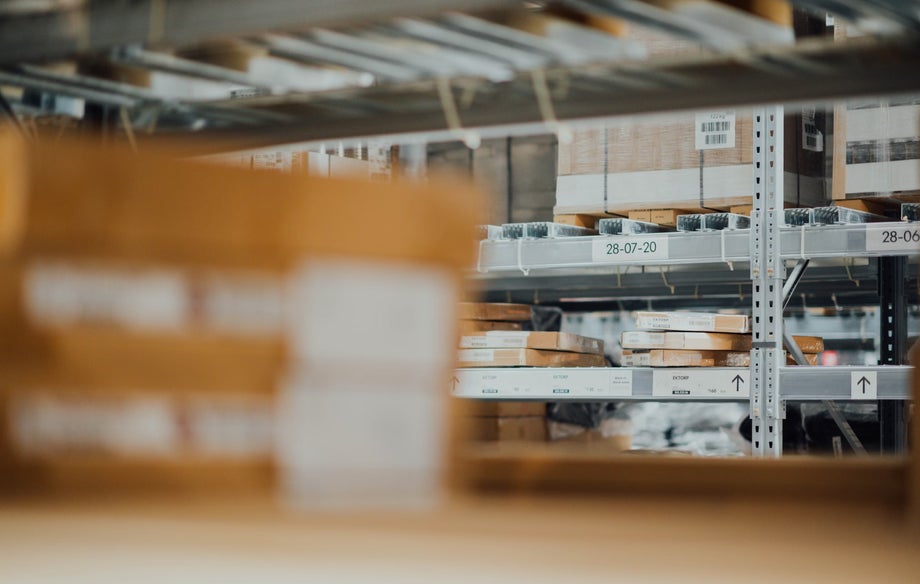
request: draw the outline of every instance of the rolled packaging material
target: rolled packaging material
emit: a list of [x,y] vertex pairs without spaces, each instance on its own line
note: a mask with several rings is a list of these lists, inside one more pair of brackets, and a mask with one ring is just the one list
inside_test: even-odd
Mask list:
[[[679,349],[702,350],[740,351],[750,351],[752,344],[752,337],[746,334],[683,332],[624,331],[621,336],[621,345],[623,349]],[[806,354],[819,353],[824,350],[823,338],[819,337],[795,336],[794,338],[800,349]]]
[[[654,349],[646,352],[623,351],[621,365],[627,367],[750,367],[750,352],[687,350],[666,350]],[[817,354],[805,354],[810,365],[817,365]],[[787,365],[793,365],[797,364],[791,356],[787,354]]]
[[560,367],[605,367],[607,363],[605,358],[601,355],[526,349],[460,349],[459,354],[459,367],[466,367]]
[[748,316],[742,315],[727,315],[707,313],[681,312],[660,312],[638,311],[636,315],[636,326],[641,329],[707,332],[747,333],[750,329],[750,320]]
[[459,318],[463,320],[496,321],[507,321],[518,322],[529,321],[532,317],[532,311],[531,306],[522,304],[504,303],[482,303],[464,302],[459,304]]
[[494,331],[483,334],[461,337],[460,348],[465,349],[485,348],[483,349],[522,348],[604,355],[604,342],[601,340],[568,333],[548,332],[516,332]]

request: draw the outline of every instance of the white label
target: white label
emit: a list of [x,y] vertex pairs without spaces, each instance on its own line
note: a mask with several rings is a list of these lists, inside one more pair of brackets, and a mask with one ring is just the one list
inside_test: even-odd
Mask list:
[[201,316],[205,326],[219,330],[240,333],[273,334],[280,332],[283,327],[283,287],[281,281],[276,278],[252,275],[235,277],[219,276],[212,276],[203,281],[201,299]]
[[695,368],[693,369],[657,369],[653,371],[653,396],[677,399],[701,398],[722,399],[749,399],[749,369],[723,369]]
[[623,354],[621,360],[621,365],[624,367],[646,367],[650,366],[650,353],[633,353],[629,354]]
[[920,223],[906,223],[894,225],[890,224],[866,225],[866,251],[873,251],[897,252],[902,251],[914,253],[920,253]]
[[661,332],[631,331],[623,332],[622,339],[622,344],[623,348],[663,348],[666,343],[666,334]]
[[735,114],[734,110],[716,112],[697,113],[695,117],[695,149],[700,150],[735,148]]
[[614,263],[628,261],[639,261],[643,262],[669,259],[669,250],[668,243],[670,239],[666,236],[648,237],[640,236],[609,236],[594,238],[592,242],[592,262],[609,262]]
[[694,330],[711,330],[715,328],[715,317],[712,315],[707,315],[705,316],[695,316],[687,317],[683,322],[683,319],[676,319],[679,324],[683,324],[685,322],[687,329]]
[[802,119],[802,146],[805,151],[823,152],[824,148],[824,142],[823,133],[818,130],[815,123],[815,112],[814,108],[803,108]]
[[166,270],[145,270],[111,269],[63,264],[39,263],[29,268],[24,283],[27,308],[31,316],[39,321],[52,324],[95,323],[111,323],[129,327],[159,329],[179,328],[187,324],[189,313],[188,283],[180,273]]
[[490,349],[465,349],[458,352],[458,360],[464,362],[487,362],[494,361],[494,350]]
[[856,400],[877,400],[877,372],[873,371],[853,371],[851,374],[851,399]]
[[483,335],[465,336],[461,337],[460,346],[461,349],[489,348],[526,348],[530,332],[512,331],[490,331]]
[[[456,344],[449,317],[455,308],[456,292],[452,277],[446,270],[405,264],[338,260],[317,260],[309,263],[292,278],[289,300],[291,314],[286,323],[294,357],[303,361],[307,368],[316,367],[343,366],[339,375],[360,376],[370,370],[398,375],[409,369],[420,375],[436,374],[450,366]],[[361,367],[346,366],[361,362]]]
[[551,399],[631,397],[632,393],[632,371],[604,368],[557,368],[553,369],[513,369],[457,370],[451,380],[453,394],[460,397],[517,399],[532,398]]

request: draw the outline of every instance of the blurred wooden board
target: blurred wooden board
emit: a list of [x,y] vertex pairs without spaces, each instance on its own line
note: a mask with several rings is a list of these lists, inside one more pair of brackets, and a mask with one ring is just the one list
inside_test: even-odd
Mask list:
[[284,583],[295,582],[529,582],[765,582],[915,583],[920,572],[920,555],[910,534],[892,526],[889,511],[876,505],[848,509],[824,506],[751,505],[730,500],[693,501],[632,499],[613,503],[588,500],[481,499],[460,501],[438,512],[412,514],[286,515],[264,503],[244,501],[218,503],[205,499],[184,505],[97,503],[93,505],[7,504],[0,507],[0,580],[14,582],[56,581],[65,573],[70,584],[143,581],[211,583],[236,582]]

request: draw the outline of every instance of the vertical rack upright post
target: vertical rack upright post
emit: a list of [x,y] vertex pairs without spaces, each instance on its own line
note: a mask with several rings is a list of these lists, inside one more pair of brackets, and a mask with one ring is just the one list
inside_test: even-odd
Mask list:
[[780,396],[779,373],[785,359],[783,348],[783,298],[782,293],[785,269],[780,253],[779,229],[782,223],[783,203],[783,128],[784,122],[783,105],[755,108],[753,131],[753,204],[750,237],[750,259],[752,286],[752,343],[750,372],[751,384],[750,409],[752,424],[752,451],[755,456],[779,456],[782,452],[782,426],[785,408]]

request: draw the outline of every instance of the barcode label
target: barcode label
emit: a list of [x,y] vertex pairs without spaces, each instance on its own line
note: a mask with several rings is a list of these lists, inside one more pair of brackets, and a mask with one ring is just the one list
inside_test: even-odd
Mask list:
[[735,114],[733,110],[726,111],[698,113],[695,119],[695,146],[697,150],[735,148]]
[[815,108],[803,108],[802,115],[802,141],[804,150],[816,152],[823,152],[824,147],[823,133],[817,127],[815,120]]

